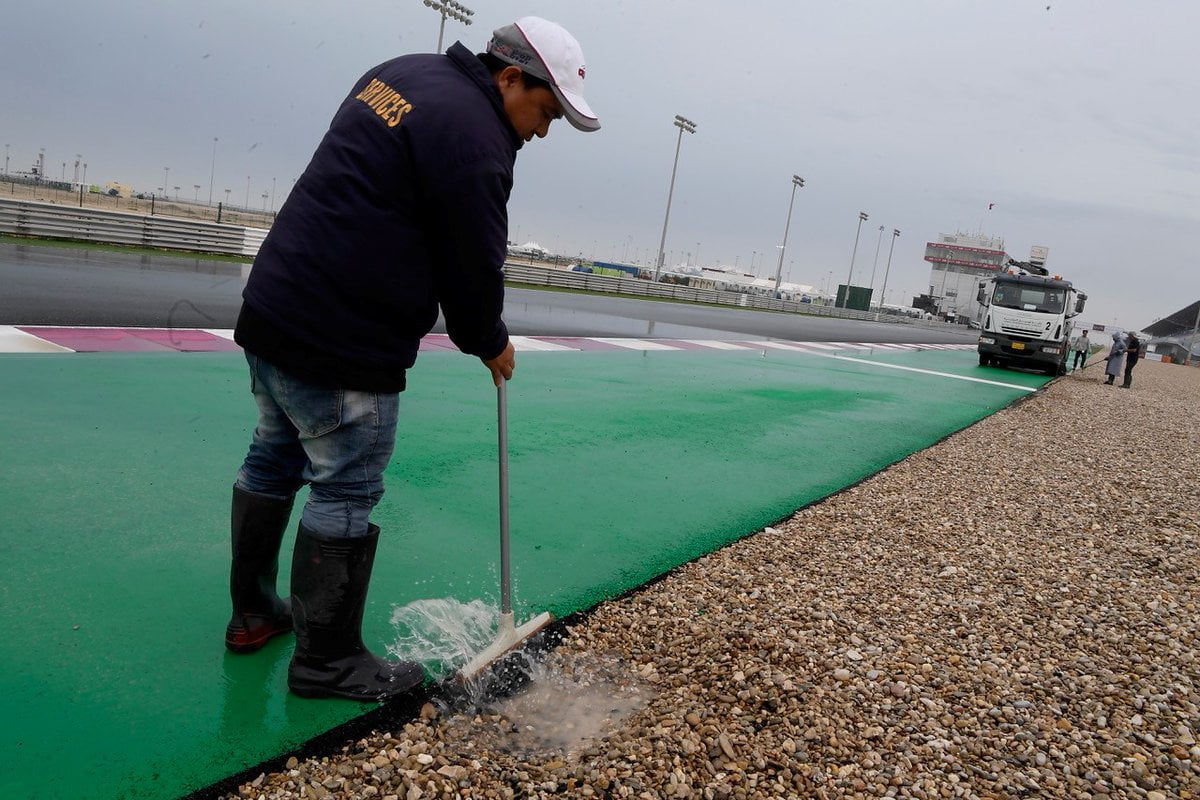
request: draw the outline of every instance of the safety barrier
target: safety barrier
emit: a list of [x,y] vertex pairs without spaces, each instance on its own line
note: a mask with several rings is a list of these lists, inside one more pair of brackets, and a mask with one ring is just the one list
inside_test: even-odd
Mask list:
[[[737,292],[705,289],[633,278],[613,277],[509,262],[505,266],[506,279],[510,282],[591,291],[743,307],[748,308],[864,320],[876,320],[876,313],[782,299]],[[878,321],[885,322],[916,323],[917,319],[886,313],[878,313]]]
[[[0,233],[46,238],[98,242],[197,252],[225,254],[254,257],[268,232],[264,229],[162,216],[0,198]],[[894,314],[867,312],[738,292],[705,289],[633,278],[615,277],[510,262],[505,264],[506,280],[516,283],[741,307],[754,309],[887,322],[914,323],[918,320]]]
[[46,238],[97,242],[197,252],[252,256],[257,252],[268,231],[262,229],[154,215],[0,198],[0,233]]

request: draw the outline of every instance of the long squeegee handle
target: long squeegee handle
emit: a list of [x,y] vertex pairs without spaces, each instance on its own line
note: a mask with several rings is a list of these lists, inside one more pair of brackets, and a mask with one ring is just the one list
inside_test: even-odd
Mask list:
[[509,528],[509,480],[506,381],[502,379],[497,389],[499,486],[500,544],[500,566],[501,614],[512,614],[510,575]]

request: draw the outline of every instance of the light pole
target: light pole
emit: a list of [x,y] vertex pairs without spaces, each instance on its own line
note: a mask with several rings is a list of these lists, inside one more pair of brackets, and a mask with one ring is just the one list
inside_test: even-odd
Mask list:
[[10,144],[5,144],[5,162],[4,173],[7,177],[9,170],[9,154]]
[[174,199],[178,201],[178,194],[181,187],[178,185],[176,185],[172,188],[174,188]]
[[853,270],[857,247],[861,230],[862,223],[869,218],[867,212],[860,212],[858,218],[858,223],[855,240],[846,287],[846,291],[842,306],[844,308],[848,308],[849,294],[852,281]]
[[[885,227],[881,225],[879,228],[879,234],[877,240],[877,247],[873,263],[873,267],[871,276],[870,287],[873,291],[874,282],[874,278],[876,274],[878,257],[879,255],[882,237]],[[869,311],[870,302],[867,306]]]
[[894,229],[893,231],[883,283],[879,305],[876,312],[876,320],[878,320],[885,298],[888,276],[890,272],[890,265],[896,239],[900,234],[899,229]]
[[215,161],[218,138],[213,136],[213,142],[212,159],[210,171],[209,196],[208,205],[212,206],[212,196],[213,184],[215,173]]
[[271,198],[271,212],[274,213],[275,209],[275,199],[276,179],[274,176],[272,179]]
[[250,187],[251,177],[247,175],[246,196],[244,207],[248,212],[250,210],[249,201]]
[[74,174],[73,183],[77,185],[79,182],[79,171],[82,157],[81,154],[76,154],[75,158],[74,167]]
[[679,130],[666,210],[662,235],[655,268],[654,281],[657,282],[662,268],[665,243],[677,166],[683,132],[696,133],[696,123],[676,114],[673,123]]
[[1191,366],[1193,359],[1193,355],[1196,345],[1197,330],[1200,329],[1200,307],[1198,307],[1197,314],[1190,340],[1185,360],[1185,366]]
[[790,225],[790,220],[793,208],[796,189],[804,186],[804,179],[797,175],[793,175],[792,182],[793,188],[791,192],[791,199],[789,203],[789,209],[785,226],[785,232],[782,245],[780,247],[779,260],[775,280],[774,293],[778,297],[780,287],[784,257]]
[[261,196],[263,201],[262,209],[265,214],[266,211],[266,206],[267,200],[269,196],[269,193],[264,191]]
[[229,188],[225,188],[224,191],[226,195],[226,199],[225,204],[227,208],[229,205],[229,199],[231,191],[231,189]]
[[448,16],[469,26],[472,22],[471,17],[475,13],[463,5],[453,0],[423,0],[425,6],[441,13],[441,20],[439,30],[438,43],[436,52],[440,54],[442,50],[442,46],[445,22]]
[[164,177],[163,190],[165,195],[170,186],[169,181],[169,167],[164,167]]
[[194,198],[195,202],[198,202],[198,191],[201,185],[197,184],[193,184],[194,190]]

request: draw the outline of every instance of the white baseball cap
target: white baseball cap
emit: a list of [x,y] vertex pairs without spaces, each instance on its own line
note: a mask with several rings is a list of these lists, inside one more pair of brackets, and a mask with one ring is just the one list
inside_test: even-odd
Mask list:
[[567,119],[575,128],[584,131],[595,131],[601,127],[598,119],[583,97],[585,70],[583,53],[577,40],[559,24],[535,16],[526,16],[509,25],[496,29],[486,51],[507,63],[515,65],[534,77],[547,81],[560,104]]

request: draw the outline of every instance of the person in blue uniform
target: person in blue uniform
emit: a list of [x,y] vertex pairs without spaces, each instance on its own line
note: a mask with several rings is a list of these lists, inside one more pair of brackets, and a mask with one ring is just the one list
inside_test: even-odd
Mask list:
[[[474,54],[459,42],[442,54],[405,55],[374,67],[360,78],[342,102],[313,157],[281,209],[251,268],[235,333],[248,362],[259,422],[233,488],[231,593],[233,612],[226,630],[226,647],[235,652],[254,652],[274,636],[295,629],[296,646],[289,668],[288,687],[299,696],[380,700],[408,691],[424,681],[421,665],[378,658],[362,642],[361,625],[380,529],[369,518],[384,491],[382,474],[393,454],[399,400],[422,339],[442,313],[450,339],[462,352],[478,357],[496,385],[514,374],[514,351],[503,320],[503,265],[507,250],[507,209],[517,153],[526,142],[546,136],[554,120],[564,117],[577,129],[594,132],[600,124],[583,97],[585,63],[575,37],[554,22],[529,16],[495,30],[484,54]],[[290,599],[280,598],[276,588],[279,551],[297,490],[306,483],[311,489],[300,519],[292,561]]]

